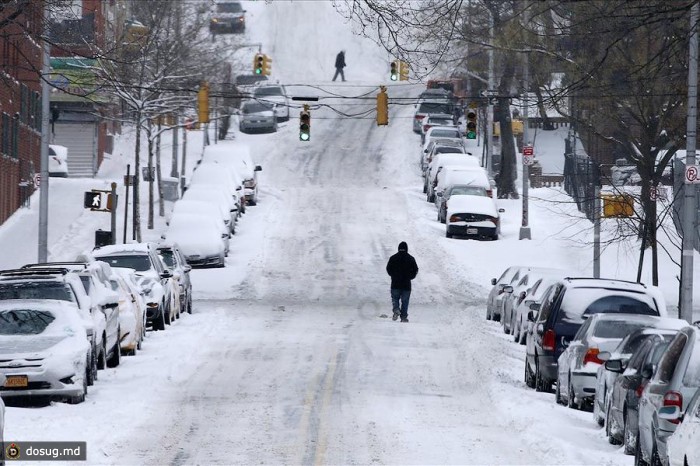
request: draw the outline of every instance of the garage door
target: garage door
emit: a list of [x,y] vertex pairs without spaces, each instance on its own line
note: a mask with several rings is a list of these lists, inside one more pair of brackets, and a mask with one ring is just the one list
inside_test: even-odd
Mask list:
[[64,123],[56,122],[54,126],[54,135],[52,144],[62,145],[68,148],[68,168],[70,177],[92,177],[95,175],[97,166],[97,140],[96,136],[97,126],[95,123]]

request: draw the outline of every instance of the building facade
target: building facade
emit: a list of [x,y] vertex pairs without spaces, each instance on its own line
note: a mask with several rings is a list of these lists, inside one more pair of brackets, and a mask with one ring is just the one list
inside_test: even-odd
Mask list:
[[41,129],[41,86],[39,77],[42,66],[42,53],[41,42],[37,40],[42,31],[43,1],[39,0],[26,1],[6,4],[0,12],[0,91],[0,225],[4,222],[24,203],[33,190],[30,183],[40,171]]

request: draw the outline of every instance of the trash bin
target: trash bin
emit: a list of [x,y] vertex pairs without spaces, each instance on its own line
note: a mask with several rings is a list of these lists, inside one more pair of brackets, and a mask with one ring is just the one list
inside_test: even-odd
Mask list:
[[163,196],[164,200],[169,201],[177,201],[179,198],[179,180],[176,178],[170,178],[172,177],[165,178],[165,176],[162,180],[163,190]]
[[95,247],[100,247],[113,244],[113,239],[111,230],[105,231],[100,229],[95,231]]

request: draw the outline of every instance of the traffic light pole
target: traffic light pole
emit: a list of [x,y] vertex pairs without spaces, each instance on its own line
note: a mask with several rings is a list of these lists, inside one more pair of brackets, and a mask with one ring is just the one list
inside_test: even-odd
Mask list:
[[[695,202],[696,190],[696,185],[688,182],[687,177],[683,176],[685,181],[683,199],[683,230],[682,247],[680,304],[679,317],[690,323],[693,321],[693,267],[696,232],[696,220],[697,214]],[[685,163],[686,168],[696,165],[697,121],[698,53],[698,34],[699,4],[695,1],[691,8],[690,22],[689,59],[687,121],[686,158]]]
[[[50,123],[49,119],[50,109],[50,90],[48,81],[50,70],[50,45],[46,37],[44,37],[42,43],[43,60],[41,74],[41,87],[42,95],[41,99],[42,107],[42,116],[40,158],[40,199],[39,214],[38,237],[38,262],[42,263],[47,261],[48,251],[48,218],[49,196],[49,179],[48,172],[49,156],[48,152],[49,146]],[[44,4],[44,24],[48,25],[50,14],[49,6]]]
[[[525,157],[523,154],[522,173],[522,221],[519,233],[519,240],[531,239],[531,233],[529,225],[529,165],[525,163]],[[523,90],[523,147],[530,146],[528,112],[529,114],[529,101],[528,97],[529,91],[529,54],[525,52],[524,57]]]

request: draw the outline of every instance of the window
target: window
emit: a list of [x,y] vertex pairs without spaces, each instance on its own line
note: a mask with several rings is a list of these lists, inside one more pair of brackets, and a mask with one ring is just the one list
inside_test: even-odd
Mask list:
[[3,154],[9,155],[10,151],[11,133],[10,118],[7,113],[2,113],[2,141],[0,149]]
[[631,357],[627,367],[640,371],[644,362],[648,355],[651,348],[654,343],[654,338],[648,338],[642,341],[642,343],[636,352]]
[[641,328],[644,328],[647,324],[643,322],[631,322],[616,320],[605,320],[603,321],[599,321],[593,332],[593,337],[608,339],[621,339],[632,332]]
[[66,284],[58,282],[47,282],[31,281],[33,282],[7,283],[0,284],[0,300],[25,299],[57,300],[61,301],[75,302],[74,296],[70,287]]
[[148,255],[127,255],[119,256],[115,255],[113,256],[108,256],[98,257],[98,260],[106,262],[113,267],[131,268],[138,272],[141,272],[151,270],[151,264]]
[[20,121],[23,123],[27,123],[28,119],[29,111],[29,90],[25,84],[20,84]]
[[688,360],[686,371],[683,378],[683,384],[689,387],[700,387],[700,339],[697,335],[693,343],[693,349]]
[[566,322],[576,324],[583,323],[584,317],[599,313],[638,314],[658,316],[653,299],[645,293],[631,292],[619,290],[611,290],[599,288],[582,287],[569,289],[561,305],[562,312],[559,319]]
[[563,288],[562,283],[553,285],[545,292],[540,309],[538,319],[539,322],[543,322],[547,320],[550,314],[554,303],[560,295]]
[[30,309],[12,309],[0,312],[0,335],[36,335],[42,333],[56,318],[49,312]]
[[15,158],[19,158],[19,150],[18,146],[19,138],[19,122],[17,118],[12,118],[11,144],[10,153],[9,155]]
[[683,351],[688,340],[687,335],[681,331],[671,343],[662,357],[659,366],[656,376],[656,380],[658,383],[665,384],[669,383],[673,377],[678,360]]

